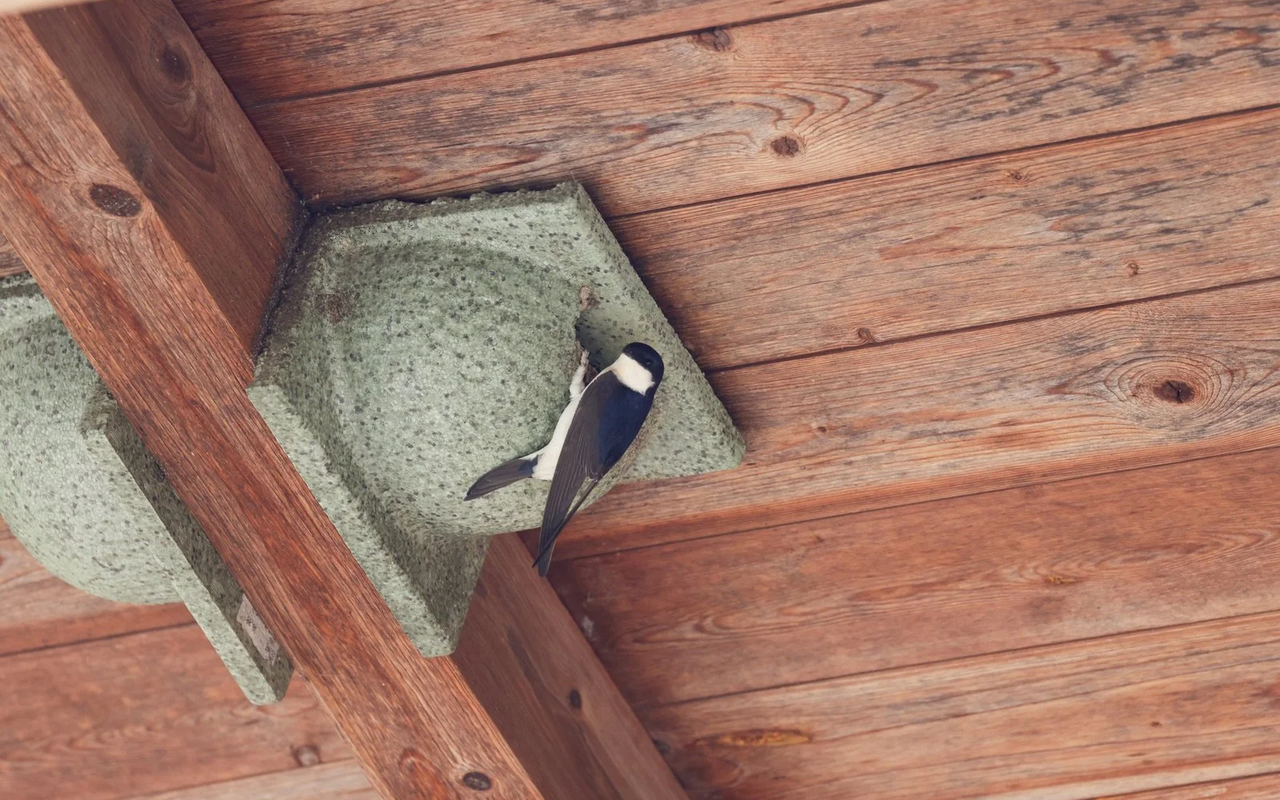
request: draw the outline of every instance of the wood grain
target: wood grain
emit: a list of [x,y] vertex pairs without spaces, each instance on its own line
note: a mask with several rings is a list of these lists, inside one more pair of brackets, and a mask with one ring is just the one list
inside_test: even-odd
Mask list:
[[1280,609],[1280,591],[1273,578],[1280,569],[1280,499],[1272,489],[1280,464],[1280,448],[812,521],[568,562],[556,573],[556,587],[626,696],[639,707],[983,654]]
[[0,519],[0,627],[0,656],[25,651],[153,629],[193,623],[191,616],[182,604],[140,605],[118,603],[102,599],[72,587],[48,573],[19,543]]
[[1270,232],[1280,228],[1280,204],[1274,194],[1280,183],[1280,111],[1266,111],[1093,141],[624,218],[612,225],[645,281],[704,369],[722,368],[1280,275],[1280,244]]
[[353,760],[310,765],[306,768],[264,774],[217,784],[212,784],[132,798],[127,800],[376,800],[378,796]]
[[1077,0],[1031,5],[1014,0],[896,0],[728,29],[719,37],[686,36],[555,59],[262,106],[249,112],[275,157],[309,203],[324,206],[387,197],[427,197],[575,178],[585,183],[606,214],[618,215],[1036,145],[1273,104],[1280,98],[1280,72],[1270,55],[1280,39],[1271,8],[1230,0],[1175,4],[1144,0]]
[[1280,767],[1280,721],[1276,713],[1276,673],[1280,663],[1280,616],[1269,614],[988,656],[651,709],[644,713],[693,797],[723,800],[843,800],[852,796],[865,800],[956,800],[975,797],[1079,799],[1274,772]]
[[26,268],[12,248],[0,233],[0,278],[25,272]]
[[[547,796],[562,798],[667,798],[684,796],[666,765],[546,582],[529,580],[528,553],[517,537],[500,537],[491,547],[460,647],[454,657],[465,677],[524,763],[530,764],[535,780]],[[182,605],[138,606],[112,603],[81,592],[47,574],[0,525],[0,637],[0,656],[26,649],[107,637],[192,622]],[[165,799],[241,797],[267,798],[376,796],[358,767],[345,762],[331,770],[292,771],[162,794]],[[564,762],[579,764],[598,762],[596,769],[564,770]],[[531,707],[543,709],[543,715],[530,714]],[[166,684],[158,691],[177,691]]]
[[558,548],[564,558],[1017,486],[1280,445],[1278,420],[1280,339],[1273,321],[1280,309],[1280,282],[1270,282],[1083,312],[723,372],[713,376],[713,384],[747,438],[749,450],[743,467],[727,472],[619,487],[568,527]]
[[[178,8],[234,92],[245,103],[326,92],[563,53],[732,24],[841,4],[838,0],[658,0],[640,3],[612,0],[586,3],[527,0],[490,0],[446,5],[397,0],[360,4],[330,0],[276,0],[268,4],[245,0],[178,0]],[[717,32],[707,30],[706,39],[714,43]]]
[[1280,774],[1269,774],[1255,777],[1210,782],[1124,795],[1114,795],[1096,800],[1271,800],[1280,795]]
[[[156,163],[173,142],[134,139],[133,162],[123,159],[77,92],[84,85],[65,76],[88,67],[97,48],[78,47],[101,36],[119,52],[146,40],[162,55],[150,67],[166,76],[213,72],[181,23],[158,25],[177,16],[166,0],[139,0],[48,11],[24,19],[0,18],[0,166],[0,225],[177,490],[355,750],[375,785],[386,798],[469,796],[472,772],[487,775],[492,797],[508,800],[542,797],[449,660],[422,660],[242,391],[250,362],[243,328],[230,321],[188,256],[201,238],[156,208],[185,182],[141,183],[129,163]],[[258,276],[241,286],[243,307],[233,309],[233,319],[260,314],[277,262],[265,247],[240,267]],[[230,120],[220,129],[216,103],[195,102],[189,108],[208,116],[192,129],[251,135],[253,131]],[[229,192],[219,199],[228,218],[258,213]],[[187,109],[186,104],[147,104],[126,94],[113,102],[121,108]],[[172,162],[172,169],[197,172],[205,151],[197,148]],[[295,225],[291,207],[266,220],[282,236]],[[160,92],[155,77],[128,82],[127,91]],[[121,66],[104,54],[98,69],[116,73]],[[221,84],[183,82],[227,95]],[[88,100],[90,107],[113,103],[107,97]]]
[[0,15],[6,15],[23,13],[34,10],[56,6],[67,5],[79,2],[85,2],[89,0],[0,0]]
[[1106,797],[1098,797],[1098,800],[1271,800],[1280,795],[1280,774],[1272,773],[1250,778],[1236,778],[1232,781],[1215,781],[1171,788],[1158,788],[1132,795],[1113,795]]
[[[64,79],[63,71],[85,70],[92,59],[72,41],[89,29],[121,51],[149,35],[162,35],[150,67],[168,75],[213,72],[170,6],[162,0],[138,0],[1,22],[0,104],[13,109],[0,125],[1,198],[0,223],[174,485],[347,738],[384,797],[460,797],[483,791],[496,798],[574,797],[563,788],[579,781],[610,788],[619,800],[671,800],[683,796],[617,693],[606,696],[607,678],[563,610],[557,608],[561,643],[574,636],[585,662],[555,667],[588,680],[600,707],[622,716],[548,720],[546,703],[519,705],[528,696],[493,690],[486,697],[498,716],[577,738],[574,756],[513,732],[523,751],[515,754],[453,659],[421,659],[242,390],[251,358],[238,307],[229,318],[204,284],[205,276],[186,259],[201,237],[158,211],[185,182],[175,179],[144,192],[126,158],[152,163],[145,137],[122,157],[81,102],[81,83]],[[271,249],[263,248],[243,268],[258,276],[238,286],[245,308],[263,309],[277,263]],[[507,603],[557,607],[554,594],[526,569],[502,596]],[[528,610],[505,616],[496,607],[493,640],[478,645],[489,653],[520,644],[523,633],[509,624]],[[519,667],[528,681],[565,653],[534,644]],[[210,115],[191,126],[232,138],[253,130],[219,126],[217,103],[196,102],[192,107]],[[246,188],[222,196],[226,214],[254,215],[261,210],[234,201]],[[291,207],[261,223],[292,231],[297,220]],[[146,96],[160,91],[153,76],[137,76],[128,87]],[[541,786],[532,781],[520,760],[537,756]],[[166,103],[126,98],[122,104],[166,110]],[[213,81],[195,81],[199,93],[227,91]],[[174,157],[171,170],[200,169]],[[251,178],[232,168],[229,180]],[[116,68],[104,54],[101,70]],[[106,107],[107,98],[82,101]]]
[[[58,68],[66,86],[80,102],[78,112],[92,123],[142,196],[151,201],[147,208],[173,233],[176,245],[247,351],[253,351],[277,271],[292,250],[302,222],[297,197],[180,18],[166,3],[167,13],[143,14],[128,3],[119,3],[119,13],[99,13],[79,8],[29,14],[30,30]],[[63,175],[61,179],[88,179],[90,185],[75,187],[99,215],[127,215],[137,209],[137,201],[103,176]]]
[[[530,568],[530,555],[517,536],[501,536],[492,541],[458,647],[452,659],[545,795],[568,800],[661,800],[686,797],[642,727],[549,585]],[[565,769],[564,764],[593,766],[589,768]]]
[[351,759],[351,753],[310,693],[297,681],[280,704],[258,708],[249,704],[197,627],[193,625],[0,658],[0,796],[10,800],[42,800],[60,796],[86,800],[110,800],[297,768],[299,757],[324,761]]

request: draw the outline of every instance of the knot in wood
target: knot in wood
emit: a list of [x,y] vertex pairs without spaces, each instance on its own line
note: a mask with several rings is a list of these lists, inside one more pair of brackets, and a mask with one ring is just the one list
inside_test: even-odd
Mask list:
[[800,153],[801,149],[801,145],[798,139],[790,135],[784,135],[776,138],[770,143],[770,147],[775,154],[784,157],[792,157]]
[[1184,381],[1173,379],[1169,379],[1154,388],[1155,396],[1167,402],[1177,404],[1189,403],[1196,399],[1197,393],[1194,387]]
[[716,27],[693,34],[693,41],[699,46],[715,52],[727,52],[732,48],[733,42],[728,30],[722,27]]
[[1111,367],[1105,380],[1111,396],[1123,403],[1125,415],[1144,425],[1159,429],[1167,426],[1202,425],[1211,423],[1230,411],[1231,404],[1238,395],[1236,384],[1241,376],[1238,371],[1209,354],[1181,349],[1174,351],[1140,353]]
[[89,197],[93,204],[103,211],[113,216],[125,218],[136,216],[141,212],[142,208],[141,202],[137,198],[127,191],[114,185],[95,183],[90,188]]
[[578,710],[582,709],[583,703],[580,692],[576,689],[571,689],[568,695],[568,700],[569,704],[573,709]]
[[190,79],[190,69],[186,57],[178,50],[167,44],[160,55],[160,64],[163,71],[169,80],[176,84],[184,84]]

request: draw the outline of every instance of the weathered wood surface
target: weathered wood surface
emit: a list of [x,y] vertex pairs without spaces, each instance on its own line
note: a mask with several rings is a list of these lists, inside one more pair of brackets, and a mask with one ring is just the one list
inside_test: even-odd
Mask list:
[[[199,262],[209,229],[179,221],[165,206],[199,209],[254,230],[270,229],[263,241],[286,242],[297,218],[286,202],[262,220],[263,208],[241,201],[243,188],[181,197],[188,186],[202,186],[220,136],[252,153],[261,146],[175,11],[165,0],[120,1],[0,20],[0,207],[0,225],[178,491],[355,750],[375,786],[386,798],[462,797],[482,772],[493,797],[524,800],[541,796],[450,660],[422,660],[242,390],[250,368],[250,343],[278,262],[270,247],[245,253],[235,270],[253,274],[222,302]],[[223,175],[226,181],[282,185],[279,174],[256,174],[257,159],[247,154]],[[138,108],[173,125],[134,123],[128,149],[112,146],[119,121]],[[139,42],[147,42],[146,57],[125,57]],[[165,165],[166,178],[150,179],[149,165]],[[184,131],[213,133],[169,138]]]
[[[614,799],[682,797],[680,788],[646,733],[547,583],[530,579],[529,554],[517,537],[494,539],[455,661],[484,706],[549,797]],[[111,603],[84,593],[50,576],[0,524],[0,656],[17,651],[90,640],[193,622],[182,605],[146,606]],[[278,774],[201,789],[201,799],[246,792],[258,799],[302,797],[321,786],[337,798],[347,791],[374,793],[357,766],[341,766],[336,783],[312,774]],[[152,671],[161,692],[178,690],[162,682],[168,665],[161,662]],[[564,770],[565,763],[597,765],[590,769]],[[186,800],[187,789],[172,796]],[[216,660],[209,669],[221,669]]]
[[1277,714],[1276,673],[1280,666],[1280,615],[1267,614],[1001,654],[649,709],[643,713],[652,732],[665,744],[692,797],[722,800],[919,800],[952,800],[980,797],[1071,800],[1273,772],[1280,768],[1280,718]]
[[[247,0],[178,0],[177,6],[236,95],[246,104],[339,90],[564,53],[840,5],[840,0],[660,0],[639,3],[620,0],[584,3],[531,0],[489,0],[452,4],[431,4],[402,0],[362,4],[331,0],[277,0],[268,4]],[[707,30],[709,41],[718,34]]]
[[4,522],[0,519],[0,655],[113,636],[120,634],[193,623],[189,614],[182,604],[150,606],[117,603],[99,598],[76,589],[51,575],[12,537]]
[[554,592],[530,567],[530,555],[518,537],[511,535],[492,540],[453,662],[546,796],[568,800],[658,800],[686,797],[647,734]]
[[1280,795],[1280,774],[1269,774],[1260,776],[1221,781],[1214,781],[1173,788],[1159,789],[1133,794],[1107,796],[1097,800],[1273,800]]
[[[109,3],[102,9],[68,8],[27,15],[31,34],[60,76],[62,92],[74,94],[74,109],[57,98],[25,94],[22,99],[51,101],[42,113],[46,121],[57,123],[61,113],[73,114],[65,122],[92,125],[105,159],[76,166],[45,150],[40,154],[63,170],[45,177],[75,201],[69,209],[64,199],[59,213],[90,212],[124,226],[132,214],[151,213],[172,235],[176,252],[202,284],[246,351],[254,348],[278,266],[286,259],[296,238],[300,212],[297,198],[212,66],[170,4]],[[136,192],[121,191],[126,175]],[[6,72],[6,81],[20,77]],[[19,231],[5,231],[14,240]]]
[[1042,482],[1280,445],[1280,424],[1274,411],[1280,398],[1280,329],[1273,323],[1280,310],[1280,282],[1266,282],[955,333],[718,373],[711,380],[748,440],[749,450],[743,468],[699,477],[621,486],[569,525],[556,552],[564,558]]
[[136,797],[126,800],[377,800],[378,796],[353,760],[310,765],[306,768],[263,774],[237,780]]
[[49,7],[73,4],[79,2],[86,2],[90,0],[0,0],[0,15],[12,15]]
[[0,233],[0,277],[18,274],[26,271],[25,266],[2,235]]
[[1273,487],[1280,465],[1280,448],[939,501],[563,562],[554,577],[557,588],[632,704],[652,705],[1061,642],[1280,609],[1280,499]]
[[258,708],[248,703],[196,626],[191,625],[0,658],[0,796],[8,800],[47,800],[52,797],[111,800],[298,768],[299,761],[351,759],[351,752],[301,681],[296,681],[282,703]]
[[1272,110],[1105,139],[624,218],[612,226],[653,293],[704,369],[740,365],[1280,275],[1280,200],[1280,112]]
[[1114,132],[1280,102],[1280,72],[1270,55],[1280,40],[1273,7],[1230,0],[1172,4],[1155,0],[1068,0],[1030,5],[1019,0],[895,0],[729,29],[715,36],[685,36],[559,58],[263,106],[249,111],[272,152],[307,200],[323,206],[384,197],[426,197],[577,177],[609,215],[629,213]]

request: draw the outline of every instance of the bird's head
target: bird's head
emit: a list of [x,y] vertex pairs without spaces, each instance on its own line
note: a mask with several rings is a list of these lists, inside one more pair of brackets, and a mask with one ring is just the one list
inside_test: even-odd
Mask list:
[[659,353],[647,344],[639,342],[632,342],[623,349],[622,355],[627,357],[649,372],[652,377],[654,389],[661,382],[664,372],[664,362]]

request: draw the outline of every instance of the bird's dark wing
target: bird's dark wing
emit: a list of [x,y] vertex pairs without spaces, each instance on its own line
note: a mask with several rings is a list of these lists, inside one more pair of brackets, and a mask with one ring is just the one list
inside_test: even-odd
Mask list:
[[[613,373],[605,372],[598,376],[585,390],[571,424],[559,457],[545,509],[535,564],[544,576],[549,565],[551,550],[561,531],[572,518],[598,482],[617,462],[638,433],[647,413],[652,398],[637,393],[622,385]],[[585,482],[587,491],[578,498]]]
[[585,481],[594,475],[597,480],[604,473],[599,470],[600,460],[598,432],[602,416],[606,411],[609,397],[620,385],[612,373],[604,373],[587,386],[580,400],[558,458],[543,516],[538,549],[538,558],[534,561],[541,575],[545,575],[550,562],[550,552],[558,535],[574,514],[573,502]]

